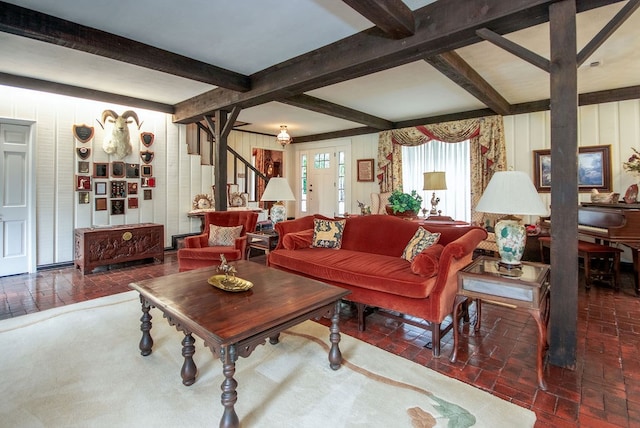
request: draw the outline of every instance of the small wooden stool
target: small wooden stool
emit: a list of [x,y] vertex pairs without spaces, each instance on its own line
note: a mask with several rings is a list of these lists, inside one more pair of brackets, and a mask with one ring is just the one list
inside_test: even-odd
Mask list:
[[[588,290],[590,288],[592,279],[597,279],[602,280],[606,278],[610,278],[615,290],[619,290],[620,254],[622,250],[618,248],[606,245],[579,240],[578,243],[578,257],[583,258],[584,262],[585,276],[585,285]],[[541,259],[544,264],[544,247],[551,248],[551,237],[539,237]],[[593,269],[591,262],[592,258],[597,258],[602,262],[601,269]]]

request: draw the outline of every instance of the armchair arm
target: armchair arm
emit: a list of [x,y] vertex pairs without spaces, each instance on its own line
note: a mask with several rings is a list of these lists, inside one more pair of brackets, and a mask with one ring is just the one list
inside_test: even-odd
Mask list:
[[242,260],[246,260],[247,252],[246,250],[247,246],[247,236],[245,235],[235,239],[235,248],[237,249],[241,252],[242,256]]
[[208,238],[207,234],[201,234],[199,235],[186,237],[184,241],[184,244],[186,248],[200,248],[207,247],[208,245]]

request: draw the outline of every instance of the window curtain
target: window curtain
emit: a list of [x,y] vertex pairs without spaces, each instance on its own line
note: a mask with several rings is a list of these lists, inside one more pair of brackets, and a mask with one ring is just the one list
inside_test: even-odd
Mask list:
[[[442,211],[442,215],[449,216],[458,220],[470,221],[471,202],[470,177],[470,141],[466,140],[462,142],[452,144],[431,139],[427,144],[416,146],[402,146],[403,158],[403,191],[417,190],[423,197],[423,208],[429,210],[431,206],[431,200],[433,192],[440,200],[437,209]],[[447,190],[423,190],[423,174],[429,171],[444,171],[446,175]]]
[[505,170],[506,160],[506,155],[503,120],[502,116],[492,116],[476,119],[472,119],[384,131],[380,133],[378,148],[378,172],[377,176],[381,192],[389,192],[402,187],[402,155],[401,146],[406,145],[412,146],[426,143],[433,139],[445,142],[458,142],[469,139],[471,146],[470,154],[471,160],[471,221],[475,224],[482,224],[482,213],[475,212],[475,207],[494,172]]

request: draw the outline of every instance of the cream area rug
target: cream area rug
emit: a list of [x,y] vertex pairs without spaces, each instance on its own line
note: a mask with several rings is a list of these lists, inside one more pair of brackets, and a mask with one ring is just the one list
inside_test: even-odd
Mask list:
[[[170,327],[159,311],[152,308],[154,346],[152,355],[142,357],[138,349],[141,310],[137,294],[133,291],[6,320],[0,323],[0,427],[218,427],[223,408],[220,402],[222,375],[221,364],[196,336],[197,349],[194,358],[199,370],[196,383],[190,387],[182,386],[180,371],[183,359],[181,353],[183,334]],[[345,362],[338,371],[330,370],[327,357],[329,329],[312,321],[308,321],[282,333],[279,344],[259,346],[249,358],[237,360],[235,378],[238,382],[236,410],[244,427],[532,427],[535,421],[535,413],[343,334],[340,346]]]

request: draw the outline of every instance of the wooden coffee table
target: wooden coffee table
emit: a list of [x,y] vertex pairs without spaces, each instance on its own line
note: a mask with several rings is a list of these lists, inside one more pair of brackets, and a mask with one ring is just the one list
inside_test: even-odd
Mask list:
[[229,292],[218,289],[208,284],[207,279],[217,273],[215,267],[195,270],[129,284],[129,287],[139,292],[142,305],[140,352],[144,357],[152,353],[153,340],[150,333],[152,327],[150,308],[155,307],[162,311],[169,323],[184,333],[182,352],[184,362],[181,371],[183,384],[189,386],[196,381],[197,368],[192,358],[195,352],[195,335],[201,338],[206,346],[222,361],[222,371],[225,378],[221,386],[222,392],[221,400],[224,410],[219,427],[239,427],[239,419],[234,408],[237,397],[237,382],[234,378],[236,358],[249,356],[257,346],[263,344],[268,337],[272,345],[278,343],[279,332],[309,319],[324,316],[332,317],[329,338],[331,345],[328,357],[331,369],[337,370],[341,366],[342,358],[339,346],[339,300],[349,294],[347,290],[248,261],[231,262],[238,272],[237,276],[252,282],[254,286],[250,290],[242,292]]

